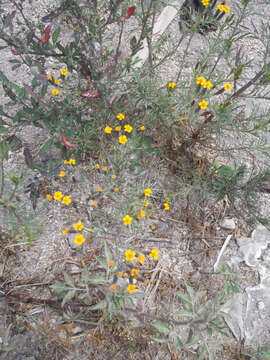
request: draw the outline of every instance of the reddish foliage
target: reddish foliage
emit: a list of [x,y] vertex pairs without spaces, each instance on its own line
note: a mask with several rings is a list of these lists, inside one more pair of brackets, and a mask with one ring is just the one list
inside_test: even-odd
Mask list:
[[75,143],[70,141],[69,140],[66,136],[64,136],[63,132],[61,135],[61,141],[64,146],[68,148],[69,147],[76,147],[79,145]]
[[49,41],[50,37],[51,25],[47,25],[45,29],[44,30],[45,35],[43,37],[41,40],[42,46]]
[[11,50],[14,55],[20,55],[20,53],[15,50]]
[[93,90],[89,90],[81,94],[81,96],[89,98],[95,98],[99,96],[99,94],[97,91],[96,93],[91,95],[92,91]]

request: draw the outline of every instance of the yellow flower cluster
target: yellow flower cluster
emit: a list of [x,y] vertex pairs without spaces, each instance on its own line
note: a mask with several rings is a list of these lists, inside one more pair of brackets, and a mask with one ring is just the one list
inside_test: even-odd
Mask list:
[[198,104],[201,109],[205,110],[207,108],[208,102],[204,100],[200,102],[198,103],[200,104]]
[[[71,202],[71,198],[70,200],[69,196],[64,196],[64,198],[62,192],[55,192],[53,198],[58,201],[62,199],[62,204],[63,204],[68,206]],[[46,197],[48,201],[51,201],[52,200],[52,196],[49,194],[47,194]],[[64,176],[63,174],[62,176]]]
[[174,89],[176,85],[174,82],[169,82],[168,85],[169,90],[170,89]]
[[71,158],[68,160],[64,160],[64,164],[70,164],[75,165],[76,161],[75,159]]
[[225,7],[223,4],[218,4],[217,7],[218,10],[222,12],[228,13],[230,11],[230,7],[226,5]]
[[207,6],[209,4],[210,0],[203,0],[201,1],[204,6]]
[[209,89],[214,85],[209,81],[207,81],[204,77],[200,76],[199,78],[198,76],[196,83],[199,85],[203,86],[205,88]]

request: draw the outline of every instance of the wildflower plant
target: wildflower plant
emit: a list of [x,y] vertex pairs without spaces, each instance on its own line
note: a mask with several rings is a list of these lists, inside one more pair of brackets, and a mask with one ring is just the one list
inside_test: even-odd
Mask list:
[[[4,44],[2,48],[10,52],[12,71],[22,71],[22,65],[29,68],[31,75],[27,84],[18,84],[0,70],[0,79],[8,103],[0,108],[0,186],[0,207],[24,226],[15,204],[18,187],[24,179],[19,176],[10,176],[11,186],[6,196],[6,179],[3,165],[10,146],[10,135],[19,134],[23,126],[32,125],[47,132],[46,140],[39,147],[40,155],[55,147],[60,150],[60,159],[53,159],[51,166],[55,171],[48,171],[33,161],[28,149],[24,147],[24,157],[27,168],[49,177],[57,176],[58,186],[45,194],[46,205],[68,210],[74,207],[78,216],[70,227],[63,226],[62,236],[74,236],[74,242],[82,251],[88,244],[86,232],[108,239],[99,243],[99,256],[94,257],[98,269],[83,268],[80,279],[74,279],[65,272],[63,281],[57,281],[52,287],[63,306],[76,298],[89,306],[87,310],[97,312],[101,319],[119,317],[125,311],[137,315],[137,299],[145,299],[143,272],[152,271],[162,256],[158,247],[136,248],[137,234],[161,212],[168,216],[173,216],[175,195],[163,195],[157,200],[160,185],[148,181],[150,159],[168,163],[179,178],[182,188],[187,187],[186,209],[199,208],[198,202],[191,204],[192,189],[208,191],[218,201],[228,199],[231,210],[237,211],[240,202],[250,205],[262,191],[268,192],[269,170],[257,163],[249,175],[247,166],[231,162],[231,156],[239,157],[239,153],[252,157],[259,152],[268,159],[269,151],[266,134],[269,129],[269,111],[263,111],[259,105],[259,100],[269,101],[269,28],[262,17],[261,26],[252,23],[253,9],[249,0],[235,1],[232,7],[224,1],[203,0],[191,9],[184,5],[180,11],[180,35],[173,39],[166,33],[158,35],[153,32],[153,26],[163,6],[162,2],[152,1],[131,2],[115,1],[60,1],[61,11],[26,20],[22,1],[10,0],[11,10],[4,10],[0,4],[0,38]],[[215,345],[208,340],[215,331],[225,334],[220,298],[205,300],[205,292],[186,286],[186,293],[178,292],[181,310],[167,316],[167,321],[145,314],[138,316],[141,325],[163,336],[154,337],[156,341],[174,349],[192,354],[194,344],[199,350],[201,359],[213,358]],[[93,184],[80,184],[70,176],[80,160],[87,171],[92,171],[98,180]],[[255,61],[244,53],[242,41],[259,39],[261,61]],[[64,39],[61,18],[70,18],[68,40]],[[254,111],[244,112],[243,98],[255,100]],[[189,335],[186,339],[179,336],[178,325],[187,326]],[[140,53],[146,43],[149,56],[144,64]],[[237,144],[231,144],[225,139],[229,132],[237,137]],[[193,40],[198,36],[203,36],[200,46],[192,50]],[[230,289],[238,287],[226,272],[225,280],[230,282]],[[172,59],[177,65],[169,75],[167,69]],[[73,186],[80,195],[83,201],[72,197]],[[216,159],[220,156],[227,157],[227,163],[222,164]],[[256,219],[266,224],[267,220],[256,212]],[[32,202],[36,205],[35,188],[31,189]],[[106,212],[102,206],[110,202],[112,209]],[[244,216],[252,206],[245,206],[242,211]],[[244,22],[251,18],[252,27],[247,27]],[[54,64],[53,74],[50,65],[52,60]],[[121,194],[125,200],[119,205]]]

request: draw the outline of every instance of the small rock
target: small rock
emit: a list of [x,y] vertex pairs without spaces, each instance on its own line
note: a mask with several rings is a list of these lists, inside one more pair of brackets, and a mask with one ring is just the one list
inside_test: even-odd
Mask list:
[[234,230],[236,226],[234,221],[235,220],[226,218],[224,219],[220,222],[221,229],[222,228],[226,230]]
[[72,329],[72,332],[74,336],[79,334],[83,332],[83,330],[80,326],[76,326],[76,327]]

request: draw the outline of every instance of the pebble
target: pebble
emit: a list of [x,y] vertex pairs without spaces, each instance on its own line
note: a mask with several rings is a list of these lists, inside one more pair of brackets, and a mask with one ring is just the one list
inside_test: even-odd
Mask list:
[[226,230],[234,230],[236,226],[234,220],[232,219],[227,218],[223,219],[220,223],[221,228],[225,229]]

